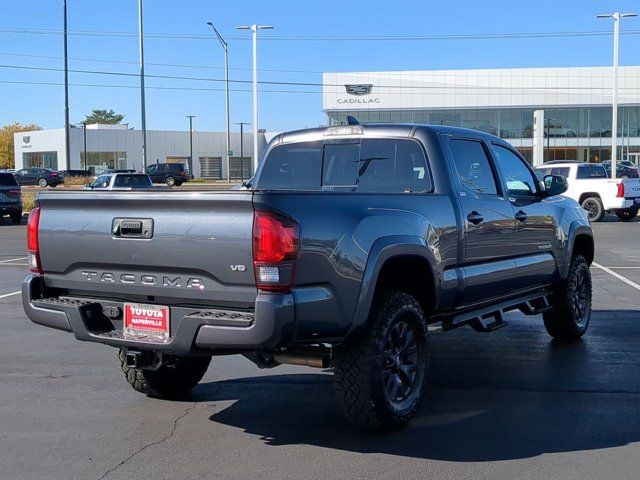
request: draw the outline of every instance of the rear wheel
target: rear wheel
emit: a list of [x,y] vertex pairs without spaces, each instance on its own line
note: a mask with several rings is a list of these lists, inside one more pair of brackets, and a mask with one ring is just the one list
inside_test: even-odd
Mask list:
[[587,330],[590,320],[592,296],[592,282],[588,263],[583,256],[578,255],[573,257],[567,278],[563,279],[557,284],[552,297],[553,308],[543,314],[544,324],[549,335],[556,339],[563,340],[573,340],[581,337]]
[[165,181],[168,186],[173,186],[176,184],[176,180],[174,177],[170,176],[168,177],[167,177]]
[[583,209],[587,210],[589,220],[592,222],[597,222],[603,219],[605,213],[603,205],[601,199],[597,197],[589,197],[584,199],[581,205]]
[[183,396],[198,384],[206,372],[211,361],[211,357],[175,357],[170,359],[157,370],[136,369],[128,366],[126,362],[126,353],[124,349],[120,349],[117,355],[121,369],[127,381],[136,391],[153,397],[178,398]]
[[621,209],[615,211],[616,215],[621,221],[626,222],[633,220],[637,216],[639,211],[638,207],[631,207],[633,208]]
[[424,314],[418,302],[410,295],[399,292],[387,292],[377,299],[371,312],[370,323],[363,335],[346,342],[336,349],[334,358],[336,391],[342,402],[345,414],[352,423],[368,428],[392,428],[404,425],[416,414],[425,389],[429,357],[428,333]]
[[22,211],[18,211],[20,212],[14,212],[10,213],[10,218],[13,224],[20,224],[22,220]]
[[40,178],[38,181],[38,185],[43,188],[47,187],[48,183],[46,179],[44,178]]

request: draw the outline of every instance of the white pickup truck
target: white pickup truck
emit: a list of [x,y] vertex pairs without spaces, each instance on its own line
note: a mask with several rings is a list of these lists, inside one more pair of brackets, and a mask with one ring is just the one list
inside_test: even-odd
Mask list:
[[568,183],[568,189],[563,195],[575,199],[588,213],[590,222],[598,222],[604,217],[605,213],[610,211],[616,214],[621,221],[630,221],[637,216],[640,206],[640,178],[629,178],[612,180],[608,176],[604,167],[598,164],[574,162],[564,162],[560,163],[552,162],[536,167],[536,171],[541,178],[547,175],[559,175],[565,177]]

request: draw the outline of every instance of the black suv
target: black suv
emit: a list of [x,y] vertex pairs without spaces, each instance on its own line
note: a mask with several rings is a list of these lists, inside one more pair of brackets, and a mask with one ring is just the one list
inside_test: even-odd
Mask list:
[[14,224],[20,223],[22,216],[22,199],[21,190],[13,174],[11,173],[0,172],[0,218],[4,215],[9,215],[11,220]]
[[153,183],[165,183],[169,186],[180,186],[183,182],[188,181],[188,175],[183,164],[175,163],[156,163],[158,164],[151,165],[147,167],[146,172],[151,178]]
[[44,188],[48,186],[55,187],[60,184],[64,183],[64,176],[60,173],[54,170],[45,168],[28,168],[17,171],[15,177],[19,185],[37,185]]

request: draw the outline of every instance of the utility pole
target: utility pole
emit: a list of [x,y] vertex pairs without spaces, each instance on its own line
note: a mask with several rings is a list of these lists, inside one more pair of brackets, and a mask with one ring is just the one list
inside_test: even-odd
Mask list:
[[63,43],[64,57],[64,80],[65,114],[65,170],[70,170],[70,132],[69,109],[69,98],[68,65],[68,41],[67,18],[67,0],[63,0],[63,21],[64,39]]
[[241,182],[245,181],[244,180],[244,164],[243,143],[243,126],[246,125],[251,125],[250,123],[244,122],[238,122],[235,124],[240,125],[240,158]]
[[626,17],[636,17],[637,13],[623,13],[615,12],[610,14],[601,14],[596,16],[596,18],[613,18],[614,22],[614,35],[613,58],[612,107],[612,126],[611,139],[612,143],[611,162],[611,178],[615,180],[616,176],[617,148],[617,127],[618,93],[618,62],[619,52],[619,27],[620,19]]
[[255,173],[258,165],[258,98],[257,83],[257,31],[264,29],[273,29],[273,26],[259,25],[254,24],[249,26],[247,25],[235,27],[238,29],[243,30],[251,30],[253,43],[253,125],[253,159],[252,172]]
[[194,115],[188,115],[185,117],[189,118],[189,134],[190,144],[189,169],[189,175],[193,178],[194,178],[193,171],[193,121]]
[[230,181],[230,153],[231,149],[230,142],[230,112],[229,89],[229,78],[228,55],[228,44],[216,29],[212,22],[207,22],[207,24],[211,26],[215,33],[224,50],[225,60],[225,73],[226,95],[226,152],[225,156],[226,160],[227,180]]
[[144,53],[143,30],[143,6],[142,4],[143,0],[138,0],[139,32],[139,61],[140,65],[141,111],[142,141],[142,149],[143,171],[146,172],[147,162],[146,133],[146,117],[145,96]]

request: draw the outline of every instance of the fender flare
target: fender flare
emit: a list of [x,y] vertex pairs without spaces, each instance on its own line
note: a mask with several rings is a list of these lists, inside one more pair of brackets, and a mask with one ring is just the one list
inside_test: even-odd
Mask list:
[[589,236],[593,240],[593,233],[591,227],[579,221],[575,220],[570,224],[567,245],[567,251],[560,274],[563,279],[567,277],[575,244],[576,237],[583,234]]
[[[353,319],[348,335],[366,323],[369,315],[380,271],[387,260],[400,256],[415,255],[424,258],[428,263],[432,272],[436,272],[436,260],[432,252],[427,246],[424,240],[419,236],[388,236],[377,239],[370,249],[362,279],[358,300]],[[434,285],[438,285],[434,277]]]

